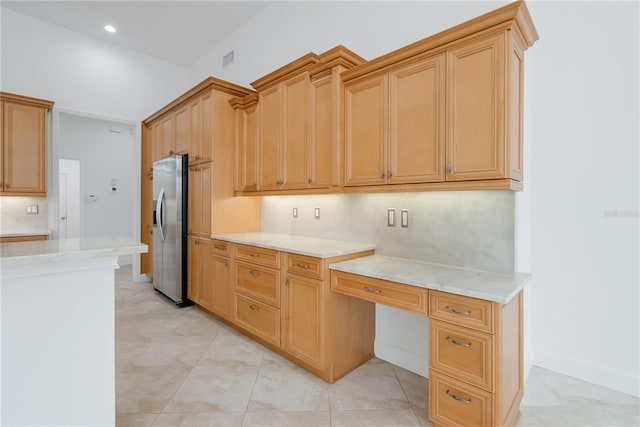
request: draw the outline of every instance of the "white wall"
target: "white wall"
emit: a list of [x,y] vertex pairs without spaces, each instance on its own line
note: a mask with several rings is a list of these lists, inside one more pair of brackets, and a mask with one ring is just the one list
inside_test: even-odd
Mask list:
[[[525,191],[516,198],[518,269],[534,273],[534,282],[526,292],[526,353],[533,363],[633,394],[640,395],[638,372],[639,349],[638,234],[638,2],[528,2],[541,38],[526,55],[525,134],[526,138]],[[274,2],[212,50],[190,69],[191,84],[210,74],[244,85],[310,51],[319,53],[340,43],[369,59],[493,9],[500,4],[481,2]],[[236,62],[222,70],[221,57],[234,48]],[[617,210],[627,217],[611,216]]]
[[[111,236],[135,239],[135,225],[138,221],[135,208],[139,194],[136,188],[139,166],[136,164],[134,126],[64,113],[59,113],[59,141],[56,147],[59,158],[80,160],[80,221],[81,237],[86,238]],[[96,196],[96,202],[87,202],[84,197],[90,193]],[[111,191],[111,179],[117,180],[117,191]],[[121,258],[121,263],[131,264],[131,256]],[[110,132],[110,127],[120,129],[121,133]]]
[[52,100],[58,108],[131,121],[140,121],[188,89],[188,69],[100,40],[85,36],[62,27],[27,16],[5,8],[1,8],[1,44],[0,85],[3,91]]
[[529,5],[541,39],[527,55],[532,67],[530,91],[533,124],[531,145],[533,181],[531,199],[533,287],[534,353],[535,364],[640,396],[639,249],[638,203],[639,183],[639,87],[639,2],[543,2]]

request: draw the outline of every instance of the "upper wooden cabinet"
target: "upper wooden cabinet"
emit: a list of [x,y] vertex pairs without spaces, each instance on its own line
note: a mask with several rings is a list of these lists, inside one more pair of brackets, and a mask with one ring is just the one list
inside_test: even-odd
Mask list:
[[401,189],[472,189],[476,188],[521,189],[522,170],[523,51],[533,45],[538,36],[526,6],[523,2],[516,2],[361,65],[342,74],[346,90],[346,169],[345,186],[377,186],[383,184],[424,184],[420,186],[397,186]]
[[[323,189],[341,185],[343,158],[342,140],[343,124],[343,87],[340,77],[341,72],[365,61],[341,45],[320,55],[310,53],[256,81],[251,84],[259,92],[256,113],[257,122],[253,124],[253,101],[232,100],[232,105],[239,111],[236,115],[237,141],[237,192],[257,191],[261,194],[274,191],[297,191],[318,188]],[[257,151],[251,147],[255,140]],[[255,131],[255,138],[251,135],[249,131]],[[252,157],[255,153],[256,159],[255,164]]]
[[[153,196],[151,183],[153,162],[174,153],[189,154],[188,228],[190,236],[205,239],[214,234],[257,231],[260,227],[260,199],[234,197],[234,134],[234,111],[229,102],[234,97],[242,98],[255,92],[240,86],[210,77],[142,122],[142,174],[143,188],[141,204],[141,240],[150,242],[149,230],[145,227],[152,215],[150,200]],[[152,259],[146,258],[142,272],[150,275],[152,270]],[[207,255],[203,262],[211,260]]]
[[375,75],[348,85],[346,91],[347,128],[346,133],[346,185],[368,185],[444,181],[444,124],[445,54],[439,54],[397,68],[381,75]]
[[47,122],[47,114],[53,105],[53,102],[8,93],[0,92],[2,127],[0,131],[0,195],[31,196],[46,196]]

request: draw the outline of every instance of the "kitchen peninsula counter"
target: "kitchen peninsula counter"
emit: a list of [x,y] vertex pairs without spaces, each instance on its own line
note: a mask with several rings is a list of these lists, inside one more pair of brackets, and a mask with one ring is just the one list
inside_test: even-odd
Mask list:
[[530,280],[530,275],[525,273],[517,273],[513,275],[500,274],[408,259],[376,255],[373,255],[331,264],[330,269],[419,287],[506,304],[521,291]]
[[2,356],[0,368],[2,425],[115,425],[115,342],[114,333],[115,305],[114,270],[118,268],[118,256],[146,252],[147,246],[132,240],[119,238],[101,238],[0,243],[0,289]]

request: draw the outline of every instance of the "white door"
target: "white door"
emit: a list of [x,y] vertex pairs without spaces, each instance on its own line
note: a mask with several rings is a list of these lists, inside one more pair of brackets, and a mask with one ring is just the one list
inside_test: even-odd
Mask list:
[[58,219],[58,223],[59,239],[71,239],[80,238],[80,204],[81,200],[80,191],[80,160],[59,159]]

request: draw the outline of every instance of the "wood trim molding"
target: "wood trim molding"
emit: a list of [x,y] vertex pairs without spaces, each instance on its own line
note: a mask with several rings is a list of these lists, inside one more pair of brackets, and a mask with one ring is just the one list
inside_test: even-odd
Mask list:
[[257,103],[259,98],[257,93],[254,92],[250,94],[243,97],[234,97],[229,100],[230,105],[235,109],[243,109],[248,107]]
[[200,94],[206,90],[215,89],[237,97],[243,97],[255,93],[253,90],[240,86],[214,77],[209,77],[204,80],[177,98],[172,101],[161,109],[154,113],[143,121],[145,125],[160,117],[177,106],[187,101],[191,98]]
[[14,102],[47,108],[49,111],[55,103],[52,101],[42,99],[34,98],[16,94],[5,92],[0,92],[0,101],[9,101]]
[[525,49],[532,46],[539,37],[527,7],[523,0],[519,0],[500,8],[421,40],[413,43],[372,60],[345,72],[341,75],[345,83],[349,81],[391,66],[442,47],[447,44],[460,41],[466,37],[471,36],[504,24],[508,29],[513,21],[521,34],[525,43]]
[[288,79],[288,78],[305,71],[308,70],[320,61],[320,58],[315,53],[311,52],[278,69],[249,84],[257,91],[262,91],[267,88],[280,82]]

